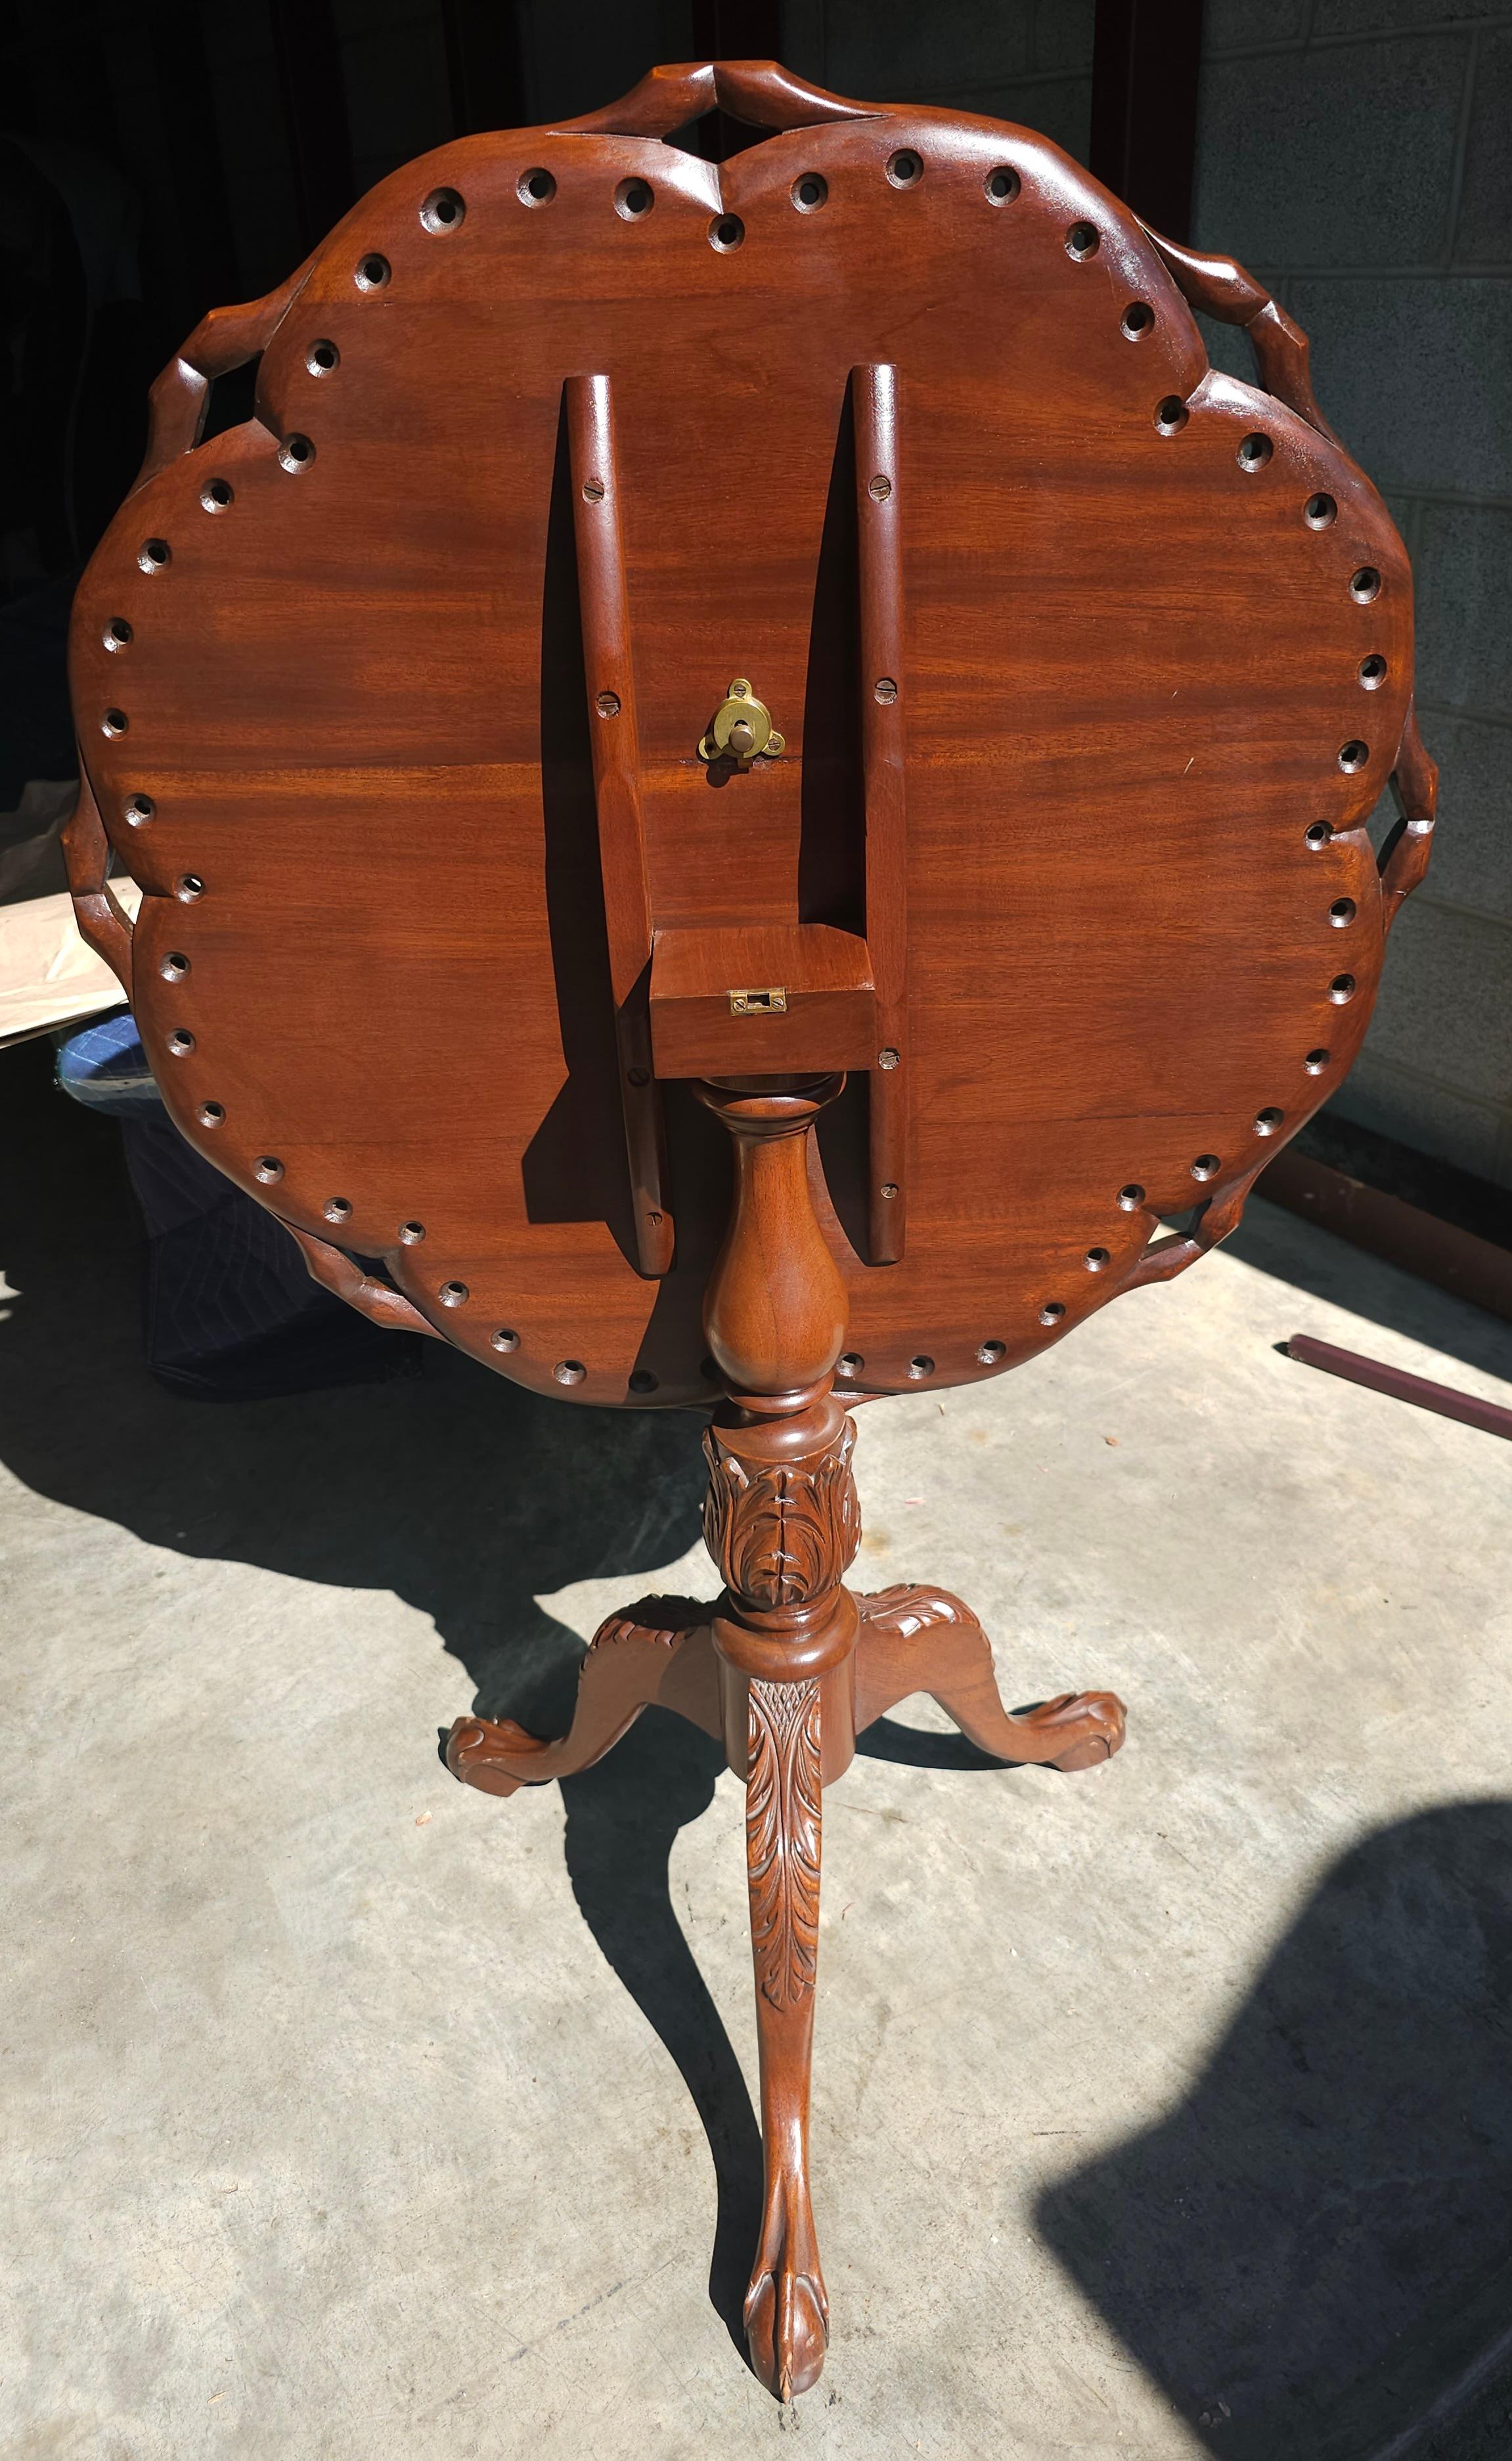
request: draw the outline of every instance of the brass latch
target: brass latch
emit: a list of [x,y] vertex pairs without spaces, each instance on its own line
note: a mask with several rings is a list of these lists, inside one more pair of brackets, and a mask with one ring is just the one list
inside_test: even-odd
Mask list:
[[777,986],[761,989],[732,989],[729,994],[730,1011],[733,1016],[768,1015],[787,1012],[787,996],[785,987]]
[[777,757],[785,749],[785,738],[773,728],[768,708],[755,696],[749,679],[738,677],[734,679],[710,729],[698,745],[698,757],[707,763],[727,758],[744,772],[758,756]]

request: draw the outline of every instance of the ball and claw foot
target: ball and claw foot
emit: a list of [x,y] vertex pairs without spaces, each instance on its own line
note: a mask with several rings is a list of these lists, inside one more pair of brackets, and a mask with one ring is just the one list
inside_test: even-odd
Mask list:
[[822,2369],[830,2334],[828,2303],[810,2216],[769,2208],[742,2311],[752,2366],[760,2383],[783,2405],[813,2386]]
[[708,1624],[709,1603],[680,1597],[648,1598],[607,1619],[595,1636],[584,1660],[574,1716],[568,1734],[557,1740],[538,1738],[512,1721],[492,1722],[474,1716],[455,1720],[447,1744],[446,1763],[453,1775],[479,1789],[506,1798],[521,1787],[578,1773],[603,1758],[648,1704],[670,1706],[717,1739],[722,1734],[718,1673]]
[[1117,1696],[1103,1692],[1064,1694],[1014,1715],[1005,1708],[996,1682],[991,1647],[975,1614],[951,1594],[924,1585],[907,1584],[858,1597],[862,1622],[857,1659],[856,1723],[858,1732],[909,1695],[922,1692],[933,1698],[973,1744],[1009,1764],[1046,1766],[1067,1773],[1097,1765],[1116,1753],[1124,1741],[1126,1713]]

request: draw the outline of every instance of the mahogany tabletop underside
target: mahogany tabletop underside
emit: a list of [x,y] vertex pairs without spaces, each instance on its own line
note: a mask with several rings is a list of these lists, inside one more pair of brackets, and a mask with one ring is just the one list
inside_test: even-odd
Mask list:
[[[1393,767],[1410,699],[1413,622],[1407,559],[1380,499],[1340,449],[1267,395],[1210,371],[1193,316],[1134,218],[1057,149],[1017,127],[904,110],[771,137],[716,168],[656,139],[539,130],[461,139],[391,176],[324,243],[261,357],[256,417],[177,459],[127,500],[79,589],[72,663],[85,758],[114,847],[146,891],[135,935],[136,1015],[166,1103],[189,1141],[282,1219],[380,1266],[445,1337],[524,1384],[600,1404],[710,1399],[699,1302],[728,1212],[727,1140],[684,1084],[665,1088],[675,1268],[658,1282],[635,1271],[607,957],[563,407],[564,378],[607,374],[613,395],[652,918],[661,930],[807,921],[865,931],[849,373],[871,362],[896,367],[907,776],[907,1241],[900,1263],[867,1263],[863,1075],[825,1116],[815,1189],[851,1308],[845,1384],[865,1392],[964,1382],[1020,1362],[1118,1292],[1163,1216],[1235,1188],[1333,1090],[1360,1044],[1381,964],[1383,900],[1364,824]],[[749,676],[787,740],[781,758],[716,778],[697,750],[734,675]],[[441,184],[464,200],[454,227],[429,229],[419,209]],[[653,206],[627,220],[614,198],[627,180],[650,183]],[[820,173],[822,206],[797,210],[794,182]],[[900,148],[924,167],[901,188],[886,170]],[[537,167],[557,184],[538,206],[520,188]],[[716,248],[711,222],[734,214],[744,240]],[[999,204],[987,182],[1005,165],[1022,187]]]

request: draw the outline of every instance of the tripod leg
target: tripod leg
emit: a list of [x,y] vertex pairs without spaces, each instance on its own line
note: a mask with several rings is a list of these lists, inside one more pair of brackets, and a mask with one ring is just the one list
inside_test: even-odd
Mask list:
[[828,2309],[813,2222],[807,2170],[807,2138],[820,1876],[820,1692],[818,1680],[775,1682],[751,1680],[747,1796],[748,1876],[758,2026],[761,2108],[765,2170],[763,2221],[743,2314],[753,2365],[763,2384],[783,2403],[811,2386],[821,2370],[828,2339]]
[[931,1696],[974,1744],[1008,1763],[1048,1765],[1065,1772],[1096,1765],[1118,1751],[1124,1738],[1125,1710],[1111,1693],[1064,1694],[1015,1716],[1005,1710],[996,1681],[991,1648],[975,1615],[951,1594],[918,1585],[903,1585],[857,1598],[862,1624],[858,1651],[856,1723],[858,1731],[915,1691]]
[[573,1720],[567,1735],[556,1741],[535,1737],[511,1720],[496,1723],[470,1716],[455,1721],[447,1745],[447,1765],[455,1776],[485,1791],[506,1797],[523,1784],[537,1784],[586,1770],[609,1750],[648,1704],[657,1703],[673,1709],[718,1739],[722,1732],[718,1668],[710,1633],[706,1601],[653,1597],[607,1619],[595,1636],[584,1661]]
[[730,1396],[704,1438],[711,1476],[703,1530],[727,1588],[713,1619],[713,1645],[723,1666],[727,1755],[747,1785],[747,1864],[758,2031],[765,2180],[762,2224],[744,2312],[752,2367],[764,2386],[784,2402],[816,2383],[828,2346],[828,2315],[807,2182],[807,2134],[819,1917],[822,1781],[843,1770],[853,1749],[851,1665],[859,1623],[842,1577],[860,1543],[859,1509],[849,1465],[854,1430],[830,1388],[846,1329],[845,1291],[814,1210],[806,1165],[814,1119],[843,1082],[830,1079],[699,1085],[699,1096],[724,1122],[735,1143],[736,1196],[732,1225],[705,1295],[705,1330]]

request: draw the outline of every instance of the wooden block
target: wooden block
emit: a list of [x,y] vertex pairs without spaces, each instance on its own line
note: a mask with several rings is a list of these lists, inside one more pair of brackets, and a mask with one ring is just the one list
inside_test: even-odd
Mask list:
[[650,983],[651,1039],[655,1074],[661,1079],[777,1074],[871,1068],[877,1060],[875,988],[867,944],[860,936],[824,925],[764,925],[741,929],[672,930],[655,934]]

